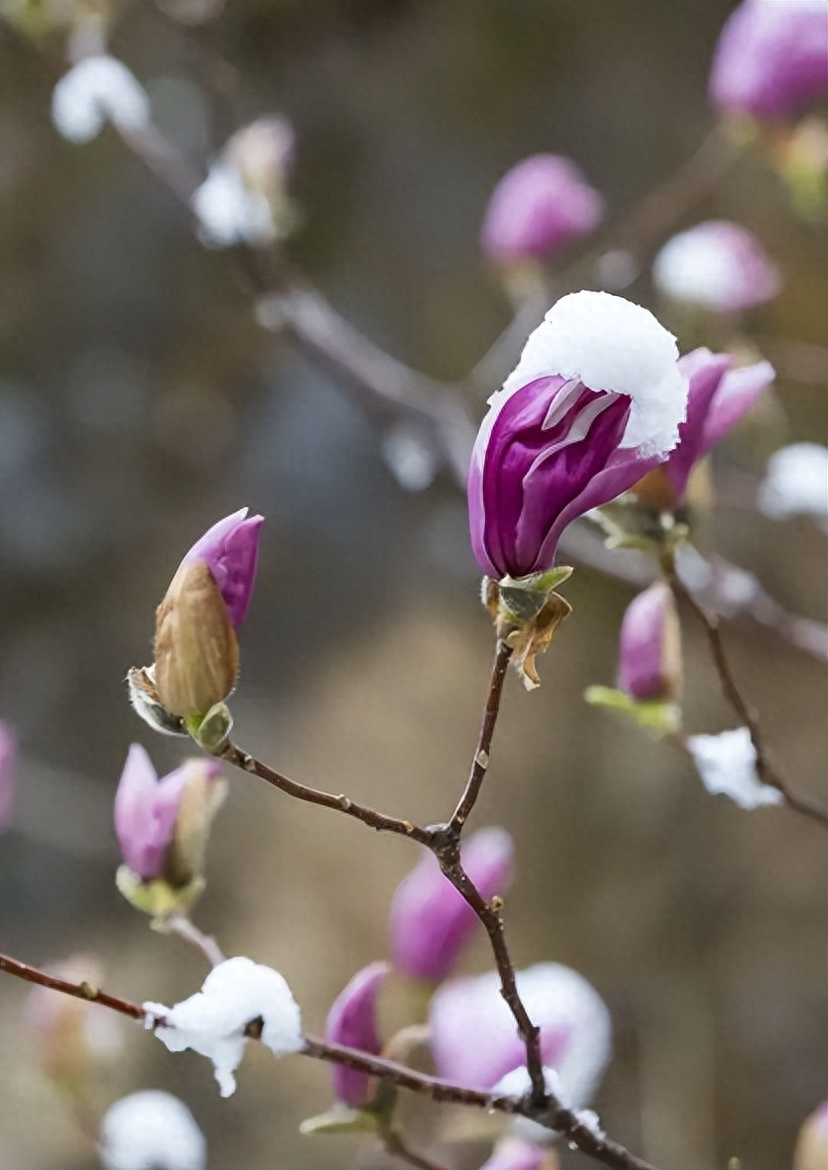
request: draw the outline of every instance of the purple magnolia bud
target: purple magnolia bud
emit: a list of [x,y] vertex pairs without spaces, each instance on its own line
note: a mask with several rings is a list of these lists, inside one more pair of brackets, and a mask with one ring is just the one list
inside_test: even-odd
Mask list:
[[684,356],[679,363],[680,370],[689,380],[689,394],[686,421],[679,426],[679,442],[662,467],[676,501],[683,499],[689,477],[696,463],[705,456],[726,432],[733,427],[754,404],[776,376],[773,367],[766,361],[734,369],[731,355],[715,355],[705,348],[699,348]]
[[780,287],[779,272],[754,235],[737,224],[724,221],[710,220],[671,238],[656,256],[653,267],[654,282],[663,293],[677,301],[700,305],[718,312],[738,312],[766,302],[776,296]]
[[627,609],[621,625],[618,688],[637,700],[646,701],[674,701],[680,696],[682,682],[682,664],[679,620],[671,589],[666,583],[656,582],[634,599]]
[[744,0],[725,23],[715,52],[710,80],[710,95],[715,107],[724,112],[746,113],[760,119],[793,114],[828,90],[828,28],[825,0]]
[[495,188],[486,210],[481,236],[482,250],[489,259],[501,263],[550,256],[575,239],[592,231],[603,218],[604,202],[599,193],[590,186],[577,166],[566,158],[550,154],[540,154],[526,158],[508,171]]
[[557,1163],[553,1151],[515,1136],[507,1136],[500,1140],[495,1147],[490,1158],[480,1170],[553,1170]]
[[270,198],[281,193],[293,163],[295,143],[295,135],[291,124],[283,117],[276,115],[262,117],[236,131],[225,146],[225,156],[234,163],[247,187]]
[[[476,916],[467,903],[443,875],[433,854],[425,851],[420,862],[398,886],[393,899],[390,915],[391,952],[395,967],[407,975],[438,982],[446,978],[454,966],[463,943],[475,928]],[[464,868],[484,898],[488,899],[505,891],[510,880],[514,850],[512,839],[505,830],[494,827],[474,832],[463,845],[461,855]]]
[[219,779],[221,768],[217,761],[199,758],[191,760],[160,780],[143,746],[135,744],[130,748],[116,793],[114,805],[115,828],[124,861],[129,870],[143,883],[162,878],[177,887],[185,887],[199,874],[210,819],[224,792]]
[[[327,1041],[351,1047],[377,1056],[382,1050],[382,1043],[378,1030],[376,1016],[378,994],[391,966],[382,960],[368,966],[356,974],[333,1003],[326,1020],[325,1037]],[[370,1078],[366,1074],[336,1065],[332,1071],[335,1094],[340,1101],[352,1108],[361,1108],[369,1102]]]
[[0,721],[0,830],[10,819],[14,793],[14,783],[17,754],[16,736],[9,726]]
[[793,1170],[822,1170],[828,1163],[828,1102],[824,1102],[807,1118],[800,1131],[794,1155]]
[[686,418],[687,382],[678,365],[676,341],[645,308],[604,292],[581,292],[565,296],[550,309],[543,323],[530,336],[515,370],[492,398],[473,449],[468,486],[471,538],[474,553],[486,576],[518,578],[551,569],[561,533],[572,520],[628,490],[678,443],[678,425]]
[[[517,973],[517,987],[531,1019],[540,1027],[540,1046],[544,1067],[556,1070],[566,1102],[573,1108],[580,1108],[588,1102],[610,1057],[611,1025],[608,1010],[592,986],[578,972],[554,963],[541,963]],[[515,1028],[514,1018],[501,995],[499,975],[493,972],[480,976],[454,979],[438,989],[431,1001],[429,1015],[432,1052],[438,1076],[455,1083],[487,1092],[508,1074],[525,1066],[525,1048]]]
[[206,564],[222,595],[233,627],[238,629],[245,619],[251,602],[258,561],[260,527],[264,519],[260,514],[246,519],[248,508],[243,508],[213,525],[193,546],[183,559],[182,566],[202,562]]

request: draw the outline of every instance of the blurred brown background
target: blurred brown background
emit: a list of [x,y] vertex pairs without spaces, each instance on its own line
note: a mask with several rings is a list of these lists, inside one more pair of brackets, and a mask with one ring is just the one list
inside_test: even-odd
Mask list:
[[[326,375],[257,327],[229,255],[202,249],[183,210],[110,131],[84,148],[60,140],[49,122],[50,85],[62,68],[59,36],[36,45],[6,26],[0,29],[0,229],[3,255],[0,456],[4,621],[1,717],[17,727],[23,749],[14,826],[0,838],[2,949],[39,964],[84,949],[105,957],[107,988],[132,999],[180,1000],[201,985],[204,961],[181,942],[154,934],[115,890],[111,800],[129,742],[141,740],[162,772],[180,761],[179,743],[155,737],[130,713],[121,683],[127,666],[147,661],[153,610],[184,550],[215,519],[245,504],[266,515],[259,585],[242,641],[243,675],[234,704],[239,742],[289,774],[422,822],[445,816],[463,782],[484,695],[492,641],[467,540],[464,502],[447,480],[407,495],[382,459],[379,433]],[[149,88],[158,125],[199,165],[222,143],[204,87],[202,37],[224,56],[236,124],[271,110],[287,114],[297,130],[295,192],[305,223],[289,250],[344,314],[392,353],[440,378],[461,379],[509,319],[509,305],[476,249],[480,219],[494,181],[522,155],[548,149],[574,157],[617,213],[683,162],[713,123],[705,93],[708,64],[729,0],[268,0],[231,3],[214,23],[188,31],[147,1],[122,8],[111,45]],[[632,590],[585,568],[566,587],[577,612],[542,665],[544,688],[528,696],[510,679],[490,774],[474,823],[503,823],[518,840],[518,875],[506,907],[516,963],[552,959],[577,967],[606,998],[616,1025],[616,1057],[595,1103],[607,1131],[666,1170],[714,1170],[738,1154],[745,1170],[785,1168],[800,1121],[826,1094],[824,837],[818,827],[778,808],[749,814],[707,793],[676,755],[583,704],[584,686],[613,681],[618,623]],[[355,970],[384,953],[389,896],[417,857],[411,848],[235,775],[211,844],[209,888],[194,916],[224,947],[278,967],[297,993],[308,1028],[320,1031],[328,1004]],[[186,1100],[209,1137],[212,1170],[321,1170],[381,1163],[354,1138],[300,1138],[298,1121],[329,1104],[328,1071],[307,1060],[280,1064],[250,1046],[235,1098],[220,1102],[207,1061],[176,1055],[133,1029],[105,1098],[143,1087],[166,1087]],[[754,159],[737,170],[692,218],[733,217],[757,232],[786,275],[783,296],[753,318],[756,333],[825,344],[824,232],[797,219],[779,179]],[[818,796],[825,776],[825,667],[767,632],[740,625],[727,639],[784,774]],[[39,1082],[19,1012],[26,988],[0,980],[0,1162],[5,1170],[81,1170],[97,1163],[62,1102]],[[780,525],[723,504],[698,537],[752,571],[791,610],[825,621],[824,535],[804,521]],[[797,438],[826,442],[824,387],[782,379],[765,426],[745,426],[720,454],[719,469],[758,474],[772,447]],[[733,727],[697,631],[685,621],[690,731]],[[477,938],[464,967],[483,971],[487,948]],[[654,306],[646,275],[629,294]],[[563,1150],[565,1168],[592,1164]]]

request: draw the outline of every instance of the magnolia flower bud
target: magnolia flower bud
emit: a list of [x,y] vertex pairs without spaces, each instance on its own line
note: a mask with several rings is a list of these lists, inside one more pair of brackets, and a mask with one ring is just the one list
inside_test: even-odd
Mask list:
[[724,221],[707,221],[674,236],[662,247],[653,264],[653,279],[659,290],[675,301],[698,305],[717,312],[739,312],[769,301],[778,294],[781,282],[779,272],[754,235],[737,224]]
[[800,1131],[794,1155],[793,1170],[822,1170],[828,1163],[828,1102],[824,1102],[807,1118]]
[[260,118],[236,131],[229,140],[225,149],[225,156],[236,165],[243,180],[248,189],[261,193],[269,199],[281,195],[293,162],[295,135],[292,127],[286,119],[276,114]]
[[[439,982],[450,973],[468,936],[475,928],[476,916],[466,902],[441,872],[437,860],[430,851],[425,851],[419,863],[398,886],[393,899],[390,915],[391,952],[395,967],[407,975]],[[490,828],[476,831],[463,843],[461,854],[462,863],[471,880],[485,899],[504,893],[510,882],[514,850],[512,839],[504,829]]]
[[[328,1014],[325,1027],[326,1041],[358,1049],[376,1056],[382,1051],[382,1043],[377,1026],[377,997],[390,968],[386,962],[380,961],[368,966],[354,976],[334,1002]],[[358,1109],[368,1104],[370,1097],[370,1078],[365,1074],[336,1064],[331,1072],[337,1099],[347,1106]]]
[[484,574],[498,580],[508,575],[517,579],[552,568],[561,533],[571,521],[628,490],[678,443],[678,426],[685,418],[688,386],[677,364],[677,342],[647,310],[608,293],[582,292],[561,298],[529,339],[516,369],[493,397],[473,449],[468,486],[472,548]]
[[760,119],[793,114],[828,90],[828,29],[825,0],[744,0],[724,24],[715,52],[710,80],[710,95],[715,106],[722,112],[748,114]]
[[14,794],[14,780],[16,767],[17,753],[16,737],[12,729],[0,721],[0,831],[7,824],[10,819]]
[[490,1158],[480,1170],[555,1170],[559,1165],[556,1153],[552,1150],[514,1136],[507,1136],[500,1140],[495,1147]]
[[658,581],[636,597],[628,607],[621,624],[618,687],[636,700],[645,701],[676,701],[680,696],[682,685],[681,633],[675,602],[669,585]]
[[497,184],[488,204],[481,235],[481,247],[487,258],[499,263],[551,256],[571,241],[592,231],[603,218],[604,202],[599,193],[590,186],[579,169],[569,159],[551,154],[539,154],[525,159],[512,168]]

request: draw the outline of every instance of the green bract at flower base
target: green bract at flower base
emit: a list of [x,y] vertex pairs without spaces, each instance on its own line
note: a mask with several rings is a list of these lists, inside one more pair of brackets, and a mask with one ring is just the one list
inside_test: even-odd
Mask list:
[[541,685],[535,664],[536,657],[547,649],[563,620],[573,611],[568,601],[555,591],[556,586],[567,580],[574,570],[569,566],[560,566],[547,571],[516,579],[507,576],[498,582],[488,578],[484,578],[482,599],[494,619],[497,636],[512,649],[512,663],[527,689],[533,689]]
[[679,705],[670,701],[652,700],[637,700],[620,690],[603,686],[590,686],[584,693],[585,700],[591,705],[601,707],[614,712],[646,731],[656,739],[679,732],[681,727],[681,717]]
[[185,886],[176,888],[162,878],[143,881],[125,865],[121,865],[116,872],[116,887],[132,906],[152,918],[152,924],[155,929],[164,930],[166,920],[175,914],[186,914],[204,890],[206,883],[203,877],[197,876]]

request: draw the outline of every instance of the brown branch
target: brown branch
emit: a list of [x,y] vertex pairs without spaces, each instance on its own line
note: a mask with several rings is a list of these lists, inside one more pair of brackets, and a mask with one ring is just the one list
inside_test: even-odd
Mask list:
[[477,800],[488,769],[491,745],[500,707],[502,691],[512,651],[505,641],[498,640],[480,733],[466,786],[447,825],[448,831],[460,833]]
[[[302,1055],[337,1064],[380,1078],[436,1101],[475,1107],[531,1119],[546,1127],[560,1132],[579,1149],[614,1170],[656,1170],[612,1140],[598,1135],[580,1121],[574,1112],[564,1108],[551,1097],[538,1107],[526,1098],[500,1097],[449,1083],[398,1064],[348,1047],[328,1043],[314,1036],[306,1036]],[[0,954],[0,969],[21,979],[91,1003],[96,1003],[147,1025],[148,1017],[142,1006],[104,992],[84,982],[75,984],[56,977],[4,954]],[[253,1020],[248,1025],[244,1033],[255,1040],[261,1035],[261,1020]],[[148,1023],[151,1029],[171,1026],[164,1016],[151,1016]],[[419,1165],[431,1167],[422,1160]]]
[[770,759],[757,713],[742,694],[728,659],[719,628],[718,621],[707,612],[681,580],[676,570],[674,561],[670,557],[665,564],[665,574],[676,598],[684,601],[703,625],[712,657],[725,697],[734,711],[748,729],[756,758],[756,771],[760,780],[780,792],[786,805],[793,810],[828,827],[828,810],[818,803],[796,793],[776,770]]

